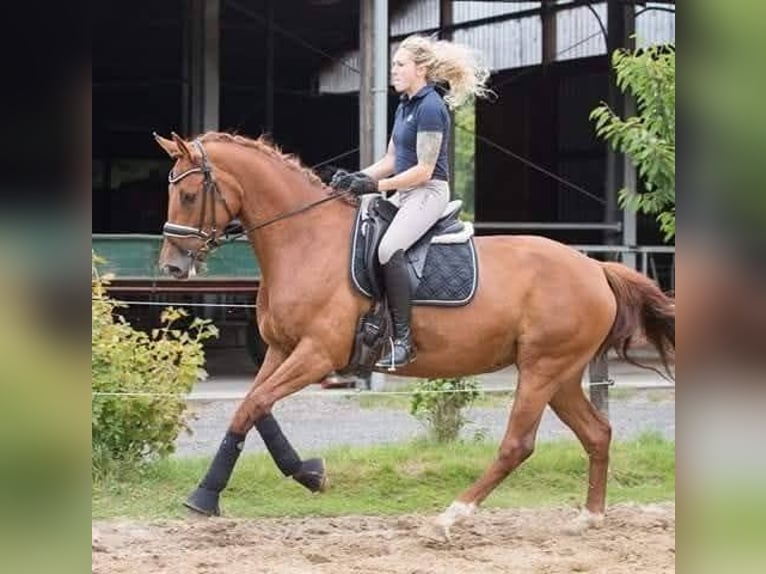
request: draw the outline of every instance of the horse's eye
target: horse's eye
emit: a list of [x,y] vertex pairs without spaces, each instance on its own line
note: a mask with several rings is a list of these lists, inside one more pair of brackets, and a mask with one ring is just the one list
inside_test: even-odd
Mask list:
[[182,191],[180,196],[181,198],[181,202],[186,205],[188,205],[193,204],[196,198],[196,193],[192,192],[184,191]]

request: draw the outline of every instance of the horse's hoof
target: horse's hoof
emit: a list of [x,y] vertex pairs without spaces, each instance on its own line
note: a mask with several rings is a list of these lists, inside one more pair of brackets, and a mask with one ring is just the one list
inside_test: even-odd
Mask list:
[[199,487],[183,502],[184,506],[197,513],[207,516],[220,516],[219,498],[220,494],[214,491]]
[[323,492],[327,489],[328,485],[325,468],[324,460],[320,458],[312,458],[302,462],[300,470],[291,477],[314,493]]
[[584,508],[576,518],[575,518],[563,529],[565,534],[574,535],[580,535],[590,529],[597,529],[602,527],[604,522],[604,513],[593,513]]
[[450,530],[449,526],[448,526],[437,519],[430,521],[422,526],[417,531],[417,535],[422,539],[430,542],[443,543],[448,543],[451,541]]

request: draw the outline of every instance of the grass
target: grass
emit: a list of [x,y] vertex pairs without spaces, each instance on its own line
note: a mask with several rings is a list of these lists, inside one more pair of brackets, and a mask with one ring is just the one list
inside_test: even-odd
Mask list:
[[[324,494],[312,495],[294,481],[281,477],[267,454],[243,455],[222,499],[222,510],[228,517],[329,516],[348,514],[394,514],[443,509],[461,491],[480,475],[496,454],[497,444],[463,443],[445,445],[414,443],[358,448],[338,448],[322,452],[327,464],[331,488]],[[168,459],[145,468],[128,479],[103,478],[94,483],[92,495],[92,516],[96,519],[120,517],[125,518],[158,519],[183,517],[187,513],[180,503],[206,472],[210,457],[199,459]],[[586,486],[587,460],[579,444],[569,441],[541,443],[532,457],[498,487],[485,503],[484,507],[509,507],[583,503]],[[675,446],[658,435],[647,434],[637,440],[613,445],[608,491],[608,501],[652,502],[673,499],[675,486]]]

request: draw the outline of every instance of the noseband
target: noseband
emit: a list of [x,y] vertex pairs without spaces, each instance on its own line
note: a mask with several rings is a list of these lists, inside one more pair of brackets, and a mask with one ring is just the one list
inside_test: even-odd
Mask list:
[[[171,171],[168,176],[168,183],[174,184],[195,173],[202,173],[203,177],[202,190],[202,204],[199,223],[197,228],[166,222],[163,227],[163,235],[177,248],[184,254],[195,260],[202,260],[211,251],[220,244],[220,235],[216,223],[216,205],[220,200],[231,222],[234,217],[218,187],[212,173],[212,167],[201,141],[195,139],[193,143],[201,155],[201,166],[196,166],[176,175]],[[175,239],[198,238],[203,241],[202,246],[195,251],[182,247]],[[209,226],[209,231],[205,231],[205,220],[208,210],[210,215]],[[206,209],[209,203],[210,209]]]

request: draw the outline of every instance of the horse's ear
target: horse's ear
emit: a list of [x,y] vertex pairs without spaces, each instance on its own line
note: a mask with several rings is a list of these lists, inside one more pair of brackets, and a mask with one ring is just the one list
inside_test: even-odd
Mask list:
[[185,158],[189,161],[193,161],[192,157],[192,153],[187,144],[177,133],[171,131],[171,135],[178,149]]
[[155,132],[152,132],[156,142],[162,147],[171,158],[176,159],[181,157],[182,153],[179,149],[177,145],[174,141],[164,138]]

